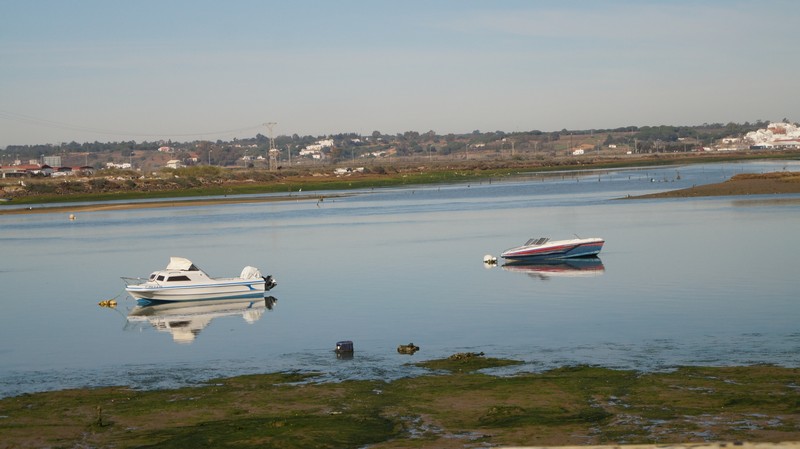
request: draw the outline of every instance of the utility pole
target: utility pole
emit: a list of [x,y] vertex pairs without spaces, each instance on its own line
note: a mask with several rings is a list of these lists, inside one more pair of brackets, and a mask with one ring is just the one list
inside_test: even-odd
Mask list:
[[277,169],[277,156],[278,150],[274,149],[273,127],[278,123],[274,122],[268,122],[263,124],[268,130],[270,140],[268,153],[269,163],[270,170],[273,171]]
[[574,151],[572,147],[573,147],[572,138],[572,133],[570,133],[569,146],[570,147],[569,150],[570,154],[573,150]]

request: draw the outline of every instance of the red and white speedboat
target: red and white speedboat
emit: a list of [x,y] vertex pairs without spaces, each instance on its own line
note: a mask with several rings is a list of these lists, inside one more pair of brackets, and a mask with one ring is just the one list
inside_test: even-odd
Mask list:
[[604,239],[600,238],[580,238],[565,240],[560,240],[552,241],[546,237],[540,238],[533,238],[527,241],[524,245],[512,248],[505,251],[501,254],[501,257],[512,260],[533,260],[562,259],[595,256],[600,252],[604,244]]

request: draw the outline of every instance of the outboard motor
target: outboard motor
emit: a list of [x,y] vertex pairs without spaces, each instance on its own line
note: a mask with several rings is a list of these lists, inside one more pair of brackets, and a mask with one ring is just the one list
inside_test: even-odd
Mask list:
[[270,290],[277,285],[277,283],[273,278],[271,275],[269,275],[265,277],[261,277],[264,279],[265,283],[265,291],[269,291]]

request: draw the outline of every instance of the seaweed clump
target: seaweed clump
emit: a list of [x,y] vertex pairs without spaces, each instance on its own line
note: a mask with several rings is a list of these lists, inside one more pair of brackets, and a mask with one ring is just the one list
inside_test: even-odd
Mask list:
[[445,370],[454,373],[468,373],[490,368],[497,368],[501,367],[521,364],[523,362],[514,360],[486,357],[483,352],[477,353],[468,352],[454,354],[445,359],[432,360],[417,363],[414,365],[435,370]]

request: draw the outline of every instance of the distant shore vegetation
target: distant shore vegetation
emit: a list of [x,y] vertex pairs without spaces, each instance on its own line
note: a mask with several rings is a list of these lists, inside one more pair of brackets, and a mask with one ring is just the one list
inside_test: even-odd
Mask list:
[[412,131],[390,135],[375,131],[367,136],[349,133],[326,136],[281,135],[271,139],[261,134],[249,139],[235,139],[231,141],[71,143],[56,145],[11,146],[0,152],[3,177],[0,181],[0,199],[17,204],[230,195],[260,193],[303,192],[468,181],[475,179],[500,178],[524,172],[540,172],[767,158],[794,159],[800,157],[800,148],[752,149],[741,143],[731,144],[748,133],[766,127],[768,122],[757,121],[752,123],[706,124],[694,126],[629,127],[599,130],[564,130],[553,132],[532,131],[508,133],[501,131],[440,135],[432,131],[421,133]]

